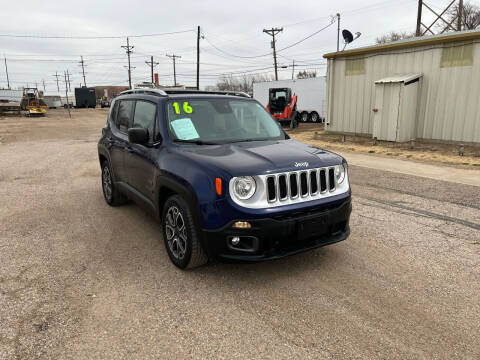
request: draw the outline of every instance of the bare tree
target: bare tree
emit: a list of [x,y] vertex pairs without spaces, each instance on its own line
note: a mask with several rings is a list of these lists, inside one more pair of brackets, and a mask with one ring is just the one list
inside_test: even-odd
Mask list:
[[305,71],[300,71],[296,76],[297,79],[301,79],[314,78],[317,76],[317,72],[315,71],[311,71],[303,70]]
[[[464,2],[463,6],[462,19],[462,30],[472,30],[476,29],[480,27],[480,8],[478,5],[468,2]],[[459,7],[457,3],[448,11],[445,18],[448,23],[456,24],[459,12]],[[440,32],[444,32],[449,30],[445,23],[439,23],[436,29]],[[457,27],[454,25],[455,29]]]
[[209,90],[232,91],[240,91],[245,92],[249,94],[253,94],[253,83],[258,82],[272,81],[274,78],[274,74],[256,74],[254,75],[244,75],[240,76],[226,75],[222,76],[217,82],[215,86],[209,86]]
[[399,32],[393,31],[389,33],[376,38],[376,43],[379,44],[383,44],[403,39],[406,39],[411,38],[415,36],[415,33],[407,32]]

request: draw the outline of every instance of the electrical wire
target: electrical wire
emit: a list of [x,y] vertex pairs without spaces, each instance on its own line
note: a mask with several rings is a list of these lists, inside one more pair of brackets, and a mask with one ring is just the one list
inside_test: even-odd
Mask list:
[[177,31],[172,32],[158,33],[147,34],[131,35],[104,36],[60,36],[54,35],[56,36],[42,35],[27,35],[5,34],[0,34],[0,37],[23,38],[29,38],[52,39],[76,39],[80,40],[99,39],[122,39],[128,37],[132,38],[151,37],[171,35],[184,33],[191,32],[196,32],[196,29],[191,29],[187,30]]
[[[302,39],[297,41],[294,43],[282,48],[278,50],[277,49],[277,53],[282,51],[293,47],[307,40],[321,32],[325,30],[336,22],[336,20],[332,18],[332,21],[327,25],[318,30]],[[264,54],[252,56],[245,56],[235,55],[227,52],[221,49],[215,45],[205,36],[205,39],[212,47],[221,52],[232,57],[250,59],[263,57],[267,56],[271,56],[271,52]]]

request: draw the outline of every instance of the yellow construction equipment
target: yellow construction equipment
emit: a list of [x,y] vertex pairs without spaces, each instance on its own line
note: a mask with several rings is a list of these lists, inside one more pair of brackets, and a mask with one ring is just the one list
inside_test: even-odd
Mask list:
[[23,88],[23,97],[21,101],[21,109],[25,111],[27,116],[44,116],[48,107],[46,103],[39,97],[38,88]]

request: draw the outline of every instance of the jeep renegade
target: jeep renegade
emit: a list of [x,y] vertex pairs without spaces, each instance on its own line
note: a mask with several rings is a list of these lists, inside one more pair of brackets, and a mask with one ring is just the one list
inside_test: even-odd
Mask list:
[[122,93],[113,101],[98,147],[104,198],[110,206],[120,205],[130,199],[151,212],[161,221],[166,249],[171,261],[180,268],[189,268],[201,265],[213,258],[238,261],[257,261],[277,258],[338,242],[348,237],[351,208],[351,195],[346,161],[338,155],[291,139],[260,103],[243,93],[148,89],[132,89]]

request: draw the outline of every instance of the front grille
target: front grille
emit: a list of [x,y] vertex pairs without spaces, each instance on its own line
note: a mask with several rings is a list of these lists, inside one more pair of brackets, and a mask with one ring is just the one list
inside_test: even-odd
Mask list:
[[269,203],[285,201],[289,199],[293,200],[295,199],[304,200],[308,197],[320,197],[325,194],[336,190],[334,167],[325,168],[313,169],[295,172],[290,172],[267,176],[266,179],[267,199]]

